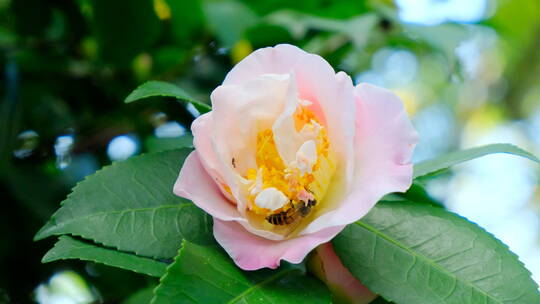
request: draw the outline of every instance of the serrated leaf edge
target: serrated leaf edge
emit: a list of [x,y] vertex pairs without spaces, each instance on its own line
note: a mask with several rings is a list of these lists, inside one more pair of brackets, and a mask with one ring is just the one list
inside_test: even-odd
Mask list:
[[[86,234],[80,233],[55,233],[46,236],[48,237],[54,235],[68,235],[81,237],[87,240],[90,240],[97,244],[116,249],[117,251],[132,253],[138,256],[143,257],[154,259],[160,259],[165,257],[154,256],[156,255],[149,256],[141,254],[138,250],[134,251],[128,250],[119,246],[110,244],[103,243],[102,241],[97,240]],[[150,210],[155,210],[159,209],[192,207],[197,209],[199,208],[190,203],[182,203],[184,204],[172,205],[166,205],[158,206],[155,208],[148,208],[132,209],[126,211],[132,211],[135,210],[139,211],[147,209]],[[106,214],[119,213],[125,212],[126,210],[118,211],[104,212],[92,214],[86,216],[77,218],[77,220],[87,218],[87,217],[98,216],[102,214]]]
[[[124,100],[125,103],[129,103],[155,96],[166,97],[171,97],[182,100],[189,103],[193,104],[197,109],[201,113],[205,113],[211,111],[212,109],[210,106],[202,102],[198,101],[194,99],[186,92],[181,88],[172,83],[163,81],[154,80],[150,80],[140,85],[131,92]],[[152,83],[160,83],[165,84],[176,87],[178,89],[182,90],[185,96],[180,96],[176,94],[164,93],[145,94],[137,98],[132,97],[136,91]]]
[[[498,151],[486,152],[477,156],[460,161],[453,165],[460,164],[469,161],[485,156],[493,154],[507,154],[515,156],[519,156],[530,160],[537,163],[540,163],[540,159],[539,159],[533,154],[515,145],[508,143],[493,143],[495,144],[490,144],[471,148],[463,150],[452,152],[450,154],[473,149],[478,149],[499,146],[507,146],[514,149],[519,150],[520,154],[508,151]],[[434,170],[417,174],[415,169],[413,171],[413,179],[421,178],[422,177],[436,174],[444,171],[448,169],[452,165],[444,167]],[[414,164],[414,168],[421,164],[428,163],[437,159],[437,158],[430,159]]]
[[104,166],[96,171],[92,174],[86,176],[74,186],[64,200],[61,201],[58,209],[51,217],[47,222],[36,234],[32,240],[37,241],[47,238],[53,235],[41,235],[44,233],[42,231],[46,228],[51,225],[57,225],[52,223],[56,222],[56,217],[64,205],[66,205],[78,187],[89,179],[93,179],[102,174],[104,170],[117,166],[127,164],[128,162],[132,162],[142,157],[153,155],[169,153],[173,153],[173,151],[179,152],[183,150],[191,152],[193,149],[185,147],[183,148],[163,151],[150,153],[143,153],[136,156],[130,158],[124,161],[114,162],[109,165]]
[[[128,270],[133,272],[151,276],[154,277],[161,277],[158,275],[149,273],[125,267],[102,261],[97,261],[99,260],[89,258],[73,257],[65,257],[53,259],[47,259],[48,255],[53,249],[57,247],[62,238],[72,238],[67,235],[61,235],[58,240],[54,245],[42,258],[41,263],[48,263],[61,260],[71,260],[75,259],[83,261],[89,261],[97,263],[106,265],[112,267]],[[168,264],[147,257],[138,255],[134,253],[130,252],[122,251],[118,250],[119,253],[130,254],[142,259],[150,259],[158,263],[162,263],[166,265]],[[94,243],[93,245],[100,248],[107,249],[107,247],[103,247],[98,243]]]
[[[401,244],[385,234],[367,224],[362,222],[362,220],[357,221],[350,225],[357,225],[365,229],[370,231],[393,244],[401,248],[410,253],[415,259],[420,258],[427,261],[430,265],[432,264],[435,268],[444,273],[450,274],[456,281],[460,281],[473,288],[479,291],[487,297],[498,303],[504,304],[498,300],[494,298],[488,293],[472,283],[464,280],[458,277],[454,274],[436,264],[429,258],[416,252],[411,250],[407,247]],[[478,228],[484,233],[488,235],[500,245],[508,251],[522,267],[531,278],[532,273],[527,269],[523,263],[515,253],[510,250],[508,246],[493,235],[480,226],[464,217],[458,214],[449,211],[445,211],[452,215],[464,220]],[[431,206],[426,206],[427,208],[431,208],[435,210],[439,209]],[[380,293],[376,290],[372,291],[376,293]],[[535,281],[536,288],[538,289],[538,286]],[[395,301],[395,299],[390,299],[391,301]],[[372,287],[367,286],[371,289]]]

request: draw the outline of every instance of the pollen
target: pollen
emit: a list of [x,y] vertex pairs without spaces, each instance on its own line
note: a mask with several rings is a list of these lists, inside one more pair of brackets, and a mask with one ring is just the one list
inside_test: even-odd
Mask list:
[[312,200],[319,202],[323,199],[332,176],[335,170],[335,165],[330,148],[328,136],[325,127],[321,125],[317,118],[308,108],[306,103],[301,103],[294,115],[295,127],[297,132],[306,136],[306,140],[298,144],[300,148],[296,153],[296,159],[286,164],[280,156],[274,139],[274,135],[271,129],[267,129],[258,133],[256,145],[256,161],[257,167],[247,170],[245,177],[249,182],[248,209],[256,214],[266,216],[286,211],[295,205],[289,202],[302,202],[307,203]]

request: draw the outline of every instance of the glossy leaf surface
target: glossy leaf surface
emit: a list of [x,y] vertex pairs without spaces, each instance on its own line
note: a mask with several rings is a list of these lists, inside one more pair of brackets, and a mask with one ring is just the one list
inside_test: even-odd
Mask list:
[[335,249],[342,261],[360,281],[373,291],[394,302],[402,304],[415,303],[540,303],[540,295],[530,273],[510,250],[502,243],[477,225],[441,208],[409,202],[381,202],[364,218],[350,225],[333,240]]
[[306,275],[299,268],[289,265],[285,265],[276,270],[263,270],[247,272],[241,271],[221,248],[213,246],[200,246],[188,242],[184,242],[178,256],[173,264],[168,268],[167,273],[161,280],[160,284],[156,290],[152,304],[173,303],[315,303],[331,303],[330,294],[326,287],[316,278]]

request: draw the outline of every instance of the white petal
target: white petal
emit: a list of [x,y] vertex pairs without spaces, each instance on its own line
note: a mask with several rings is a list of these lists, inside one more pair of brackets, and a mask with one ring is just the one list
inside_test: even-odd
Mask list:
[[296,167],[303,173],[307,173],[305,172],[311,173],[313,167],[317,161],[317,149],[316,144],[314,140],[309,140],[304,142],[298,150],[296,154]]
[[223,181],[230,187],[230,191],[236,202],[239,212],[244,213],[248,202],[247,196],[249,195],[248,184],[242,177],[248,169],[256,167],[256,144],[258,132],[270,128],[278,115],[283,112],[291,81],[290,75],[281,75],[263,74],[249,81],[238,85],[221,85],[213,91],[211,97],[213,107],[212,114],[212,145]]
[[262,173],[262,169],[259,169],[257,172],[256,180],[251,189],[250,192],[251,195],[255,195],[261,192],[263,186]]
[[[272,130],[274,134],[274,140],[279,154],[283,161],[287,164],[295,160],[295,155],[301,144],[303,142],[302,137],[296,130],[295,126],[294,115],[299,103],[297,88],[295,83],[291,81],[291,85],[287,93],[287,98],[284,109],[275,121],[272,127]],[[294,79],[294,75],[290,78]]]
[[303,99],[300,99],[299,102],[300,105],[306,107],[308,107],[312,105],[313,103],[311,101]]
[[269,187],[260,192],[255,199],[255,203],[258,207],[269,209],[273,211],[278,209],[284,206],[289,200],[282,192],[275,188]]

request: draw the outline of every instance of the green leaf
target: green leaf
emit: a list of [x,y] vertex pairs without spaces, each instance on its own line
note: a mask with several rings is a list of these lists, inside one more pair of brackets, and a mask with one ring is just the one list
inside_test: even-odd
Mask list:
[[[422,203],[429,204],[435,207],[444,208],[443,204],[431,197],[427,191],[418,181],[414,181],[409,189],[404,193],[394,193],[390,195],[394,195],[403,201],[403,197],[406,200],[413,201],[416,203]],[[381,200],[385,200],[384,198]]]
[[78,240],[68,236],[61,236],[53,248],[47,252],[41,261],[44,263],[60,260],[71,259],[77,259],[91,261],[140,273],[156,277],[161,277],[166,271],[167,265],[166,263],[128,253],[118,251]]
[[173,97],[190,103],[202,114],[211,111],[211,107],[206,104],[196,100],[193,98],[185,91],[181,88],[173,84],[165,82],[159,81],[148,81],[138,87],[131,93],[126,97],[125,102],[128,103],[142,99],[158,96],[167,97]]
[[242,0],[242,2],[250,7],[260,15],[267,15],[277,10],[289,9],[311,15],[339,19],[343,19],[357,16],[367,11],[372,9],[373,4],[368,1],[346,0],[334,1],[320,0],[298,1],[283,0],[263,1]]
[[251,9],[240,2],[233,0],[225,0],[221,1],[205,1],[204,6],[204,10],[206,15],[206,19],[211,31],[215,34],[222,47],[230,48],[234,46],[237,42],[243,38],[247,29],[252,26],[256,25],[258,21],[258,17]]
[[520,148],[510,144],[500,144],[492,144],[469,149],[453,152],[430,160],[424,161],[414,165],[414,172],[413,177],[416,178],[430,174],[433,174],[446,169],[457,164],[490,154],[497,153],[505,153],[520,156],[531,160],[540,163],[540,160],[532,154]]
[[170,9],[171,17],[171,25],[172,35],[176,43],[176,44],[185,45],[189,43],[194,43],[197,39],[196,35],[200,35],[204,27],[204,19],[201,1],[199,0],[182,1],[174,0],[165,0]]
[[193,137],[191,133],[184,134],[186,135],[175,137],[159,137],[151,136],[145,139],[144,144],[145,148],[147,152],[158,152],[182,148],[193,148]]
[[220,248],[216,246],[201,246],[185,241],[174,263],[168,268],[167,273],[161,280],[160,284],[155,291],[155,296],[152,303],[156,304],[167,303],[315,303],[331,303],[330,294],[326,287],[318,280],[313,277],[304,274],[302,270],[297,267],[287,265],[275,270],[266,269],[257,271],[245,272],[236,267],[229,256]]
[[93,23],[92,25],[99,44],[99,50],[101,55],[105,60],[117,63],[121,65],[127,66],[136,55],[146,50],[156,42],[159,37],[161,29],[161,25],[159,20],[154,12],[152,0],[118,0],[114,1],[102,0],[88,1],[92,8]]
[[155,288],[155,286],[151,286],[140,290],[136,292],[124,301],[123,300],[122,304],[146,304],[150,303],[153,297],[153,291]]
[[295,41],[288,30],[281,26],[265,23],[260,23],[255,26],[250,27],[245,33],[246,38],[251,44],[254,49],[268,46],[275,45],[277,40],[280,43],[287,43],[294,44]]
[[374,28],[377,25],[378,19],[374,14],[366,14],[346,20],[341,20],[318,17],[287,10],[283,10],[274,13],[266,17],[268,22],[286,27],[295,38],[299,39],[303,38],[309,29],[321,30],[343,34],[354,44],[357,49],[362,49],[366,44]]
[[447,211],[424,204],[417,204],[409,202],[380,202],[362,219],[348,226],[333,241],[337,253],[346,267],[364,284],[371,290],[394,302],[402,304],[415,303],[458,303],[462,304],[491,303],[540,303],[540,295],[530,273],[517,258],[505,245],[481,228],[465,219]]
[[471,30],[462,24],[446,23],[438,25],[422,25],[403,23],[398,20],[395,21],[401,25],[405,33],[409,35],[411,40],[415,41],[417,45],[424,43],[429,46],[434,50],[442,53],[447,58],[448,62],[449,68],[453,70],[455,65],[459,64],[455,51],[459,44],[468,39],[471,35]]
[[53,235],[70,234],[79,236],[110,247],[148,257],[164,259],[172,259],[176,254],[183,238],[198,243],[213,243],[209,216],[190,202],[172,194],[173,185],[185,158],[192,149],[180,149],[137,156],[104,168],[79,183],[51,219],[38,233],[35,238],[40,239]]

